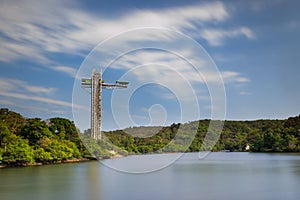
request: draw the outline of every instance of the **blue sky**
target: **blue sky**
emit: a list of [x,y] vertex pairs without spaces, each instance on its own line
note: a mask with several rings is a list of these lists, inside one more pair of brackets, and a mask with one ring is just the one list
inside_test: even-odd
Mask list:
[[[48,1],[13,1],[0,1],[0,107],[5,107],[18,112],[27,117],[39,117],[43,119],[58,116],[73,120],[72,107],[73,88],[76,75],[87,55],[101,42],[112,36],[122,32],[145,27],[165,28],[183,33],[200,43],[214,61],[223,78],[226,94],[226,119],[239,119],[283,118],[298,115],[300,110],[299,76],[300,72],[299,41],[300,30],[299,1],[283,1],[278,0],[262,1],[155,1],[62,1],[58,0]],[[179,103],[169,88],[153,84],[146,84],[132,94],[127,108],[132,116],[135,125],[158,125],[181,121]],[[150,50],[132,55],[124,60],[134,65],[151,63],[158,59],[165,65],[173,66],[175,60],[162,52]],[[105,130],[118,128],[113,120],[111,105],[112,91],[103,91],[103,98],[103,125]],[[199,101],[200,118],[211,118],[209,93],[202,84],[198,95]],[[104,73],[104,79],[110,83],[123,76],[128,67],[115,64]],[[140,80],[146,72],[159,80],[173,81],[168,75],[161,75],[161,68],[148,66],[147,71],[134,71],[140,78],[127,80],[131,82]],[[177,66],[177,70],[193,81],[188,71]],[[76,105],[84,109],[88,108],[88,94],[86,93],[84,105]],[[207,81],[213,83],[216,77],[207,74]],[[88,119],[85,119],[83,129],[87,127]],[[125,123],[121,127],[132,126]],[[120,95],[126,91],[120,91]],[[148,111],[152,117],[152,123]],[[187,120],[193,120],[192,116]],[[121,49],[123,44],[119,43]]]

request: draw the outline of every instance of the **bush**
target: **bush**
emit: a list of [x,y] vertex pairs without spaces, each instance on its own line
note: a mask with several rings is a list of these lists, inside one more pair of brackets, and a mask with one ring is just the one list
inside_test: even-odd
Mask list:
[[1,147],[0,149],[0,165],[2,163],[2,159],[3,159],[2,155],[3,153]]
[[6,150],[3,154],[3,162],[11,165],[18,164],[22,164],[33,163],[34,161],[34,153],[32,148],[28,145],[28,141],[21,138],[17,136],[12,136],[12,142],[7,145]]
[[38,148],[38,149],[34,151],[34,158],[36,162],[40,162],[44,163],[45,162],[49,162],[53,160],[53,157],[52,157],[50,152],[46,152],[43,148]]

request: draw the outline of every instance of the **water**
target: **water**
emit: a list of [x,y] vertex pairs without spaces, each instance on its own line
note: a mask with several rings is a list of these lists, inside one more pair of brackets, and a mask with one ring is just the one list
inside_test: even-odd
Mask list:
[[[20,168],[0,169],[0,200],[16,200],[20,199],[25,200],[39,199],[48,200],[80,200],[84,199],[91,200],[110,200],[127,199],[136,200],[168,199],[177,200],[181,199],[190,200],[194,199],[213,200],[223,199],[238,200],[242,199],[245,200],[262,199],[267,200],[290,200],[299,199],[300,193],[299,187],[300,183],[300,154],[263,154],[241,153],[212,153],[203,160],[199,160],[197,153],[186,154],[174,164],[157,172],[145,174],[131,174],[118,172],[96,162],[77,163],[35,167]],[[130,166],[138,165],[140,161],[157,155],[149,156],[137,156],[105,161],[108,163],[117,163],[121,166],[126,166],[126,162],[130,162]],[[160,156],[162,160],[169,155]]]

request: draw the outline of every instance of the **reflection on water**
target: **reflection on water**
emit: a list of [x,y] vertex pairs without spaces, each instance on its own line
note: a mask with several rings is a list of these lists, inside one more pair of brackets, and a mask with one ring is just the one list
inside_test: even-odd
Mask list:
[[25,200],[34,199],[57,199],[55,200],[64,199],[93,199],[100,196],[100,190],[101,186],[99,164],[95,162],[86,163],[64,164],[47,166],[35,167],[18,168],[4,169],[0,170],[0,199],[11,200],[21,199]]
[[[262,154],[240,153],[213,153],[203,160],[199,160],[197,152],[196,153],[186,154],[174,164],[162,170],[152,173],[137,175],[122,173],[112,170],[97,162],[76,163],[37,167],[2,169],[0,171],[0,199],[11,200],[21,199],[24,200],[41,199],[46,200],[80,200],[85,199],[89,200],[132,199],[175,199],[207,199],[211,200],[220,199],[244,199],[242,200],[263,199],[278,200],[284,199],[291,200],[298,199],[300,195],[300,191],[298,188],[300,184],[300,154]],[[139,156],[141,157],[119,159],[113,160],[125,166],[128,161],[131,166],[138,165],[146,156]]]

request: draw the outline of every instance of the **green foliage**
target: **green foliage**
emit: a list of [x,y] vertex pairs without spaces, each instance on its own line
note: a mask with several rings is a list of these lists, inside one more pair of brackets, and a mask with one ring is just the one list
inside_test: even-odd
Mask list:
[[285,145],[284,146],[286,147],[286,151],[291,152],[296,151],[300,151],[299,140],[293,135],[286,135],[285,139],[284,140]]
[[62,141],[55,139],[50,140],[49,138],[45,138],[39,141],[39,143],[40,147],[43,148],[44,151],[50,155],[51,159],[47,160],[50,161],[58,161],[65,160],[73,158],[77,158],[81,157],[81,155],[78,149],[75,144],[70,141],[64,140]]
[[[92,139],[89,135],[81,134],[80,137],[83,141],[87,150],[92,153],[92,157],[95,158],[106,158],[110,157],[114,155],[114,154],[110,152],[113,151],[118,154],[123,155],[127,155],[127,151],[124,150],[124,148],[119,148],[111,143],[106,137],[103,137],[103,139],[99,141]],[[91,155],[88,156],[91,157]]]
[[[212,130],[206,139],[206,147],[203,143],[204,139],[207,135],[210,120],[203,120],[182,124],[173,124],[168,127],[157,127],[160,131],[156,134],[152,136],[144,138],[142,137],[149,135],[149,130],[155,129],[155,127],[138,127],[127,129],[124,132],[120,130],[106,132],[105,134],[113,144],[127,151],[129,154],[134,153],[174,152],[178,152],[185,151],[189,152],[198,151],[201,149],[209,149],[213,147],[212,151],[246,151],[246,146],[250,146],[250,151],[259,152],[300,152],[300,115],[286,120],[267,120],[245,121],[225,121],[222,133],[219,140],[213,130]],[[195,137],[190,145],[188,143],[191,133],[196,131]],[[216,139],[218,139],[217,143],[213,144]],[[133,134],[131,135],[125,134],[129,132]],[[176,142],[173,141],[176,134]],[[178,136],[179,132],[180,129],[180,136]],[[133,137],[137,135],[140,137]],[[189,145],[188,149],[185,148]]]
[[0,111],[0,122],[2,122],[7,126],[11,133],[16,134],[20,131],[20,129],[25,122],[25,119],[18,113],[16,113],[5,108],[1,108]]
[[73,157],[73,150],[70,148],[64,143],[62,143],[56,140],[54,140],[49,144],[50,145],[46,147],[47,151],[49,151],[50,152],[52,157],[53,157],[53,160],[57,161],[66,160]]
[[28,141],[23,139],[18,136],[12,135],[10,139],[12,140],[12,142],[8,144],[6,149],[4,153],[3,154],[3,162],[9,164],[22,164],[33,163],[34,161],[34,154],[33,149],[29,146]]
[[[174,124],[164,127],[137,127],[120,130],[104,132],[102,141],[95,140],[90,137],[90,130],[86,130],[84,134],[79,134],[73,122],[67,119],[59,118],[53,118],[45,122],[38,118],[30,119],[23,118],[20,114],[4,109],[0,109],[0,163],[7,165],[24,165],[35,162],[46,163],[51,163],[76,158],[103,158],[110,157],[115,154],[120,154],[124,155],[131,154],[150,153],[173,152],[181,152],[185,151],[190,152],[208,149],[213,147],[212,151],[220,151],[224,150],[233,151],[246,151],[246,146],[250,147],[250,151],[257,152],[300,152],[300,116],[288,118],[287,120],[267,120],[245,121],[225,121],[222,133],[218,139],[218,135],[212,128],[209,135],[207,135],[208,128],[210,124],[211,120],[203,120],[191,122],[183,124]],[[202,144],[205,138],[206,144]]]
[[3,158],[2,156],[3,152],[3,151],[0,147],[0,163],[1,165]]
[[49,129],[52,133],[58,135],[61,139],[65,139],[75,142],[73,141],[77,141],[78,137],[78,133],[76,127],[74,123],[67,119],[59,118],[51,118],[50,120],[50,124]]
[[0,147],[5,150],[6,150],[7,144],[11,141],[10,139],[11,133],[9,129],[8,129],[6,124],[3,123],[3,121],[0,121]]
[[52,133],[50,132],[46,123],[47,122],[45,122],[38,118],[33,118],[35,119],[28,119],[25,124],[21,129],[20,136],[21,136],[25,139],[28,139],[31,146],[33,146],[42,138],[46,137],[50,138],[52,137]]
[[40,162],[44,163],[47,162],[51,162],[53,159],[53,157],[52,157],[50,152],[46,152],[43,148],[39,148],[35,150],[34,153],[34,158],[36,162]]
[[77,158],[90,157],[89,153],[83,145],[79,137],[74,123],[66,119],[58,118],[53,118],[46,122],[38,118],[28,119],[23,118],[20,114],[10,111],[7,109],[0,109],[0,163],[7,165],[25,165],[29,163],[39,162],[42,163],[50,163],[70,159]]
[[[65,140],[70,141],[73,143],[71,146],[71,147],[74,151],[74,156],[76,157],[80,157],[80,154],[84,155],[88,155],[87,151],[78,135],[79,132],[76,127],[74,123],[67,119],[61,118],[52,118],[48,121],[50,121],[49,125],[49,129],[52,133],[53,134],[59,137],[60,140]],[[74,150],[74,143],[77,148],[75,149]]]

